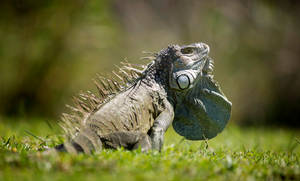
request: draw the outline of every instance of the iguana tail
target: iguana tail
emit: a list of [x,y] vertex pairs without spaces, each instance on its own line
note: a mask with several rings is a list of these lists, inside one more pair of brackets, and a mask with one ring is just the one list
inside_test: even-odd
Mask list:
[[83,153],[90,154],[94,152],[98,152],[101,151],[102,147],[107,148],[116,149],[122,147],[128,150],[134,150],[140,147],[142,152],[146,152],[152,148],[151,141],[149,135],[145,133],[141,132],[130,132],[126,131],[116,132],[101,136],[101,138],[91,131],[87,131],[83,129],[75,138],[70,141],[64,143],[55,147],[56,151],[63,152],[74,153],[72,154]]
[[55,147],[56,150],[60,152],[66,152],[75,154],[79,153],[83,153],[90,154],[93,152],[96,152],[101,151],[102,147],[102,144],[99,136],[93,131],[89,129],[81,129],[79,133],[72,139],[66,142]]

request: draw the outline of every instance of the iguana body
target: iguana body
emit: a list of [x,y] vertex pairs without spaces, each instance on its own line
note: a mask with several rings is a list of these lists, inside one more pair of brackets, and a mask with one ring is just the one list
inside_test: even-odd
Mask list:
[[[85,94],[81,94],[80,98],[75,100],[77,107],[71,107],[74,113],[69,115],[65,114],[63,118],[65,123],[63,128],[70,134],[70,139],[64,144],[58,146],[57,149],[75,153],[80,152],[90,153],[94,151],[98,151],[103,148],[114,148],[123,147],[127,149],[135,149],[139,147],[144,151],[151,149],[161,150],[163,144],[164,134],[175,118],[173,125],[176,131],[187,138],[196,140],[206,138],[205,135],[209,138],[213,137],[224,128],[229,118],[231,104],[221,92],[218,86],[212,79],[212,61],[207,55],[209,50],[208,46],[202,43],[198,43],[181,47],[177,45],[170,46],[154,56],[153,61],[141,72],[140,72],[127,63],[119,72],[123,72],[123,76],[117,75],[121,80],[125,80],[122,86],[113,80],[100,78],[96,83],[100,96],[98,97],[91,93]],[[194,124],[198,117],[195,119],[193,111],[198,112],[198,109],[201,113],[200,118],[205,120],[204,127],[214,131],[208,132],[202,129],[203,124]],[[225,110],[225,114],[221,114],[216,122],[206,112],[206,108],[210,108],[217,113]],[[194,128],[193,125],[196,125],[199,132],[204,134],[199,136],[198,132],[192,133],[196,136],[190,136],[186,130],[193,132]],[[211,89],[215,94],[208,93],[206,96],[202,92]],[[198,104],[197,100],[204,100],[204,105]],[[191,123],[186,124],[188,119],[191,118]],[[217,123],[222,122],[221,126]],[[221,105],[219,109],[217,105]]]

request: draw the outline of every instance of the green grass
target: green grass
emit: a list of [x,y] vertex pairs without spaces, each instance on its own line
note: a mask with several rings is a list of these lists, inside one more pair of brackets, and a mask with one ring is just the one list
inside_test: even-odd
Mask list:
[[[167,133],[163,151],[160,153],[153,151],[149,153],[142,153],[138,150],[132,152],[124,150],[103,150],[101,153],[92,155],[78,155],[62,154],[45,156],[38,151],[62,142],[62,138],[57,130],[57,127],[51,130],[46,121],[35,121],[29,122],[25,120],[17,121],[2,119],[0,123],[0,180],[79,180],[115,180],[119,181],[136,180],[205,180],[209,179],[220,180],[300,180],[300,167],[299,163],[300,157],[300,135],[299,130],[251,128],[241,128],[230,124],[226,127],[225,131],[212,140],[204,141],[190,141],[184,140],[171,129]],[[30,136],[32,134],[39,137]]]

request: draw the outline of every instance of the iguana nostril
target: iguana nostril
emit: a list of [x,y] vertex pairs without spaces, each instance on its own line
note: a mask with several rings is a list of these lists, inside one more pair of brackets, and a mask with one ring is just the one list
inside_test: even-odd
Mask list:
[[190,81],[188,76],[184,74],[182,75],[180,75],[177,79],[177,83],[180,89],[185,89],[189,87],[190,85]]

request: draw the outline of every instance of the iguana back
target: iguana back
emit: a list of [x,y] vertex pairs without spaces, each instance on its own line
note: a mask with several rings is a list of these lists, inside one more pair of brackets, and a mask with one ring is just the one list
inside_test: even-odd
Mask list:
[[98,110],[90,115],[86,120],[86,124],[94,130],[100,136],[109,134],[115,132],[127,131],[132,132],[138,132],[147,133],[153,125],[155,119],[163,109],[163,105],[160,104],[158,100],[163,98],[163,94],[157,93],[164,91],[153,91],[153,87],[150,87],[142,82],[142,80],[138,80],[137,84],[125,91],[120,93],[114,97],[108,102],[100,106]]

